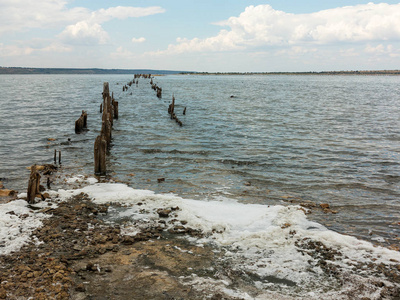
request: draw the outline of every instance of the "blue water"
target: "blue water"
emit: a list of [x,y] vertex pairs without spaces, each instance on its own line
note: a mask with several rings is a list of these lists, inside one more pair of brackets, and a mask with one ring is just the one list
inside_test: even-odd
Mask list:
[[[385,244],[396,244],[400,229],[400,196],[400,76],[224,76],[178,75],[158,76],[153,79],[164,90],[162,99],[157,98],[147,79],[140,78],[138,86],[134,85],[123,93],[122,86],[133,79],[133,75],[1,75],[0,80],[1,103],[0,110],[0,176],[6,187],[25,191],[29,174],[26,168],[34,163],[52,163],[54,149],[62,151],[63,173],[93,175],[93,144],[101,126],[99,108],[104,80],[109,82],[115,98],[119,103],[119,120],[114,122],[113,145],[108,158],[108,175],[125,182],[134,188],[149,189],[159,193],[172,192],[180,196],[199,200],[233,198],[246,203],[276,204],[299,203],[308,200],[317,203],[328,203],[338,214],[326,214],[315,208],[309,217],[335,230],[371,240],[386,240]],[[74,134],[74,123],[83,109],[87,111],[89,131],[78,135]],[[167,110],[173,94],[176,99],[176,113],[184,125],[180,127],[169,117]],[[157,178],[165,178],[165,182],[159,183]],[[187,110],[186,116],[182,114],[185,106]]]

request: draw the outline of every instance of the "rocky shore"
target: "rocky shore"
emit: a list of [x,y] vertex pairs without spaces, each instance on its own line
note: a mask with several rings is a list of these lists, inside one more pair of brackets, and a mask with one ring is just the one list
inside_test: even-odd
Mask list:
[[210,269],[217,255],[208,247],[196,247],[181,239],[177,239],[175,235],[186,234],[199,234],[179,225],[175,226],[175,230],[163,232],[165,220],[160,219],[159,225],[144,229],[134,236],[123,235],[119,225],[110,225],[100,219],[107,214],[108,205],[95,205],[84,195],[79,195],[66,202],[60,202],[57,208],[45,208],[40,211],[53,216],[43,221],[43,226],[33,232],[32,241],[13,254],[0,257],[0,276],[1,280],[0,299],[170,299],[236,299],[208,291],[195,290],[179,281],[178,277],[184,275],[189,276],[194,273],[205,274]]
[[[43,224],[32,232],[30,240],[19,250],[0,257],[0,299],[75,299],[79,300],[172,299],[209,299],[213,300],[230,299],[314,299],[312,289],[319,288],[317,282],[311,287],[303,287],[290,280],[271,276],[260,277],[252,268],[242,268],[231,261],[232,247],[215,248],[210,244],[196,244],[189,241],[204,237],[205,233],[189,227],[186,221],[179,221],[174,217],[180,210],[179,206],[154,209],[158,218],[147,221],[129,221],[129,226],[136,228],[134,234],[125,230],[124,219],[111,221],[110,215],[115,211],[127,209],[122,203],[95,204],[84,192],[67,199],[60,199],[55,192],[44,193],[41,202],[27,206],[35,214],[44,214]],[[295,241],[296,251],[310,258],[310,270],[316,266],[320,269],[324,278],[328,278],[332,285],[327,288],[327,299],[364,299],[400,299],[400,261],[394,261],[390,264],[380,263],[373,258],[369,261],[348,264],[353,269],[344,269],[340,263],[352,260],[338,250],[308,238],[298,238],[290,223],[284,223],[280,228],[288,234],[286,239]],[[26,214],[10,211],[11,215],[22,220],[29,220]],[[309,297],[297,297],[296,293],[304,295],[308,293]],[[264,267],[256,260],[254,266]],[[290,291],[283,292],[282,287],[288,287]],[[306,205],[301,205],[301,210],[307,209]],[[139,202],[135,206],[145,206]]]

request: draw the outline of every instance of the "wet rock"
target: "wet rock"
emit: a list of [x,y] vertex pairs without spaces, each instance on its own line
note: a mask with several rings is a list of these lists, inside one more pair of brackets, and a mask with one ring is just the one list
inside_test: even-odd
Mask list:
[[86,266],[86,270],[89,271],[97,271],[97,267],[92,263],[88,263]]
[[0,299],[6,299],[7,298],[7,294],[5,289],[4,288],[0,288]]
[[330,205],[326,203],[321,203],[320,206],[322,209],[329,209],[330,207]]
[[135,243],[135,237],[131,236],[124,236],[122,239],[122,244],[127,245],[131,245]]
[[171,213],[171,210],[169,209],[161,209],[161,208],[157,210],[157,212],[160,218],[168,218],[170,213]]
[[14,196],[16,193],[16,191],[8,189],[0,189],[0,197]]
[[85,292],[86,290],[83,284],[81,283],[82,284],[78,284],[75,289],[75,291],[80,292]]
[[317,207],[317,204],[311,201],[305,201],[301,203],[300,202],[300,206],[311,209],[312,208]]

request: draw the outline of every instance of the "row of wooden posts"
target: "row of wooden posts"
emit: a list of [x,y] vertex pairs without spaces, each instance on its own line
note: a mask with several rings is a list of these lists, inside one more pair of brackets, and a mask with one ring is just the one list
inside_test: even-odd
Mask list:
[[138,80],[133,79],[133,80],[129,82],[125,85],[124,85],[122,90],[125,91],[129,90],[128,89],[128,85],[130,87],[134,84],[136,84],[137,87],[138,83]]
[[[118,119],[118,103],[114,98],[112,94],[110,97],[108,81],[103,84],[103,102],[100,106],[100,111],[102,114],[102,126],[100,135],[96,138],[94,148],[94,153],[95,175],[106,175],[106,154],[111,145],[111,139],[112,135],[111,132],[113,123],[113,119]],[[27,196],[27,201],[31,204],[35,203],[35,198],[39,195],[41,195],[40,190],[40,180],[41,176],[38,171],[36,165],[31,166],[31,171],[28,183]],[[75,121],[75,133],[79,134],[87,129],[87,112],[83,110],[81,116]],[[54,153],[54,164],[57,164],[57,151],[55,148]],[[61,166],[61,151],[58,151],[58,161]],[[50,188],[50,179],[48,176],[47,181],[47,187]]]
[[[168,113],[170,114],[171,119],[174,119],[179,126],[183,126],[183,124],[176,115],[175,112],[175,98],[173,94],[172,99],[172,103],[169,105],[168,109]],[[153,82],[152,77],[150,82],[152,89],[156,91],[157,93],[157,97],[160,98],[162,97],[162,88],[158,86],[154,83]],[[186,113],[186,106],[183,111],[183,115],[187,114]]]
[[153,83],[152,78],[150,82],[150,83],[153,90],[156,91],[156,94],[159,99],[163,98],[162,97],[162,88]]
[[[178,125],[182,127],[183,125],[181,121],[178,118],[175,113],[175,98],[173,95],[172,99],[172,103],[169,105],[168,110],[169,115],[170,113],[171,119],[174,119],[177,123]],[[186,108],[185,106],[183,113],[184,115],[186,112]]]
[[103,102],[100,106],[100,112],[102,112],[102,124],[101,131],[100,135],[96,138],[94,145],[94,169],[96,175],[106,175],[106,156],[111,144],[112,133],[113,119],[118,119],[118,102],[114,100],[113,93],[110,97],[109,82],[104,82],[103,87]]
[[[96,175],[106,175],[106,156],[111,144],[113,120],[118,118],[118,101],[115,101],[113,94],[110,95],[109,86],[109,82],[104,82],[103,87],[103,101],[100,105],[100,113],[102,113],[102,125],[100,135],[97,136],[94,145],[94,170]],[[41,193],[39,189],[41,176],[39,173],[35,165],[31,167],[31,172],[28,185],[28,195],[27,197],[28,203],[34,203],[36,196]],[[157,97],[162,98],[162,88],[153,83],[153,79],[150,74],[135,74],[134,79],[122,87],[124,92],[133,84],[138,85],[138,78],[151,79],[150,83],[152,88],[157,92]],[[87,129],[87,112],[83,110],[81,115],[75,122],[75,133],[79,134]],[[176,115],[175,112],[175,98],[173,95],[172,102],[168,108],[168,112],[172,118],[181,126],[183,125]],[[57,164],[57,151],[55,148],[54,155],[54,164]],[[61,151],[59,151],[59,163],[61,166]],[[186,115],[186,106],[183,111],[183,115]],[[47,184],[49,188],[50,183],[48,178]]]
[[134,77],[134,79],[138,78],[142,78],[141,77],[145,79],[153,78],[152,77],[152,75],[150,74],[135,74]]
[[151,78],[151,74],[134,74],[134,79],[123,86],[123,91],[127,91],[128,89],[128,85],[130,88],[133,84],[137,84],[135,85],[138,86],[139,80],[137,79],[141,78],[141,77],[146,79]]

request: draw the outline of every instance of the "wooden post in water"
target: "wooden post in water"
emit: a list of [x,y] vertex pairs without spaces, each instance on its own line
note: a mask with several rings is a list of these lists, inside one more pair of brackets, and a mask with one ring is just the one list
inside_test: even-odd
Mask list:
[[100,104],[100,113],[102,113],[102,104]]
[[105,121],[108,119],[110,122],[112,127],[113,123],[113,107],[111,103],[111,97],[109,96],[108,95],[105,99],[104,105],[103,114],[102,120]]
[[76,120],[75,125],[75,133],[81,133],[86,127],[87,129],[87,112],[83,111],[80,117]]
[[98,175],[105,175],[106,173],[106,159],[107,143],[103,136],[99,135],[96,139],[95,141],[94,148],[94,154],[95,174]]
[[156,92],[157,90],[157,96],[158,98],[162,98],[162,88],[158,87],[157,88]]
[[168,112],[171,116],[171,119],[173,119],[174,113],[175,101],[174,94],[172,98],[172,103],[169,105]]
[[54,164],[58,163],[57,162],[57,151],[58,150],[54,149]]
[[36,165],[33,165],[31,168],[30,178],[29,179],[27,193],[27,200],[29,204],[31,204],[35,203],[35,199],[36,195],[40,194],[39,188],[40,184],[40,174],[37,172]]
[[[171,119],[174,119],[177,123],[178,125],[182,127],[183,125],[181,121],[179,120],[174,111],[175,109],[175,99],[174,94],[172,98],[172,103],[170,104],[168,108],[168,112],[170,115]],[[186,112],[186,106],[183,113],[184,115]]]
[[103,94],[103,101],[108,95],[109,97],[109,84],[108,82],[104,82],[103,85],[103,91],[102,96]]
[[59,163],[61,166],[61,149],[59,152]]
[[[94,145],[94,170],[96,175],[106,175],[106,159],[107,149],[111,146],[113,118],[118,119],[118,102],[114,100],[113,92],[110,97],[109,85],[108,82],[103,82],[103,102],[100,107],[102,110],[102,124],[101,131],[100,135],[96,138]],[[128,90],[128,86],[124,84],[123,91]],[[131,87],[132,83],[131,81],[128,85]]]
[[108,119],[104,121],[103,120],[102,125],[101,134],[104,138],[106,142],[108,147],[110,147],[111,143],[112,134],[111,131],[111,124],[109,120]]
[[87,126],[87,112],[86,112],[82,110],[83,124],[83,128],[85,128],[86,130]]
[[114,118],[117,119],[118,119],[118,101],[114,101],[114,106],[113,104],[114,108]]

